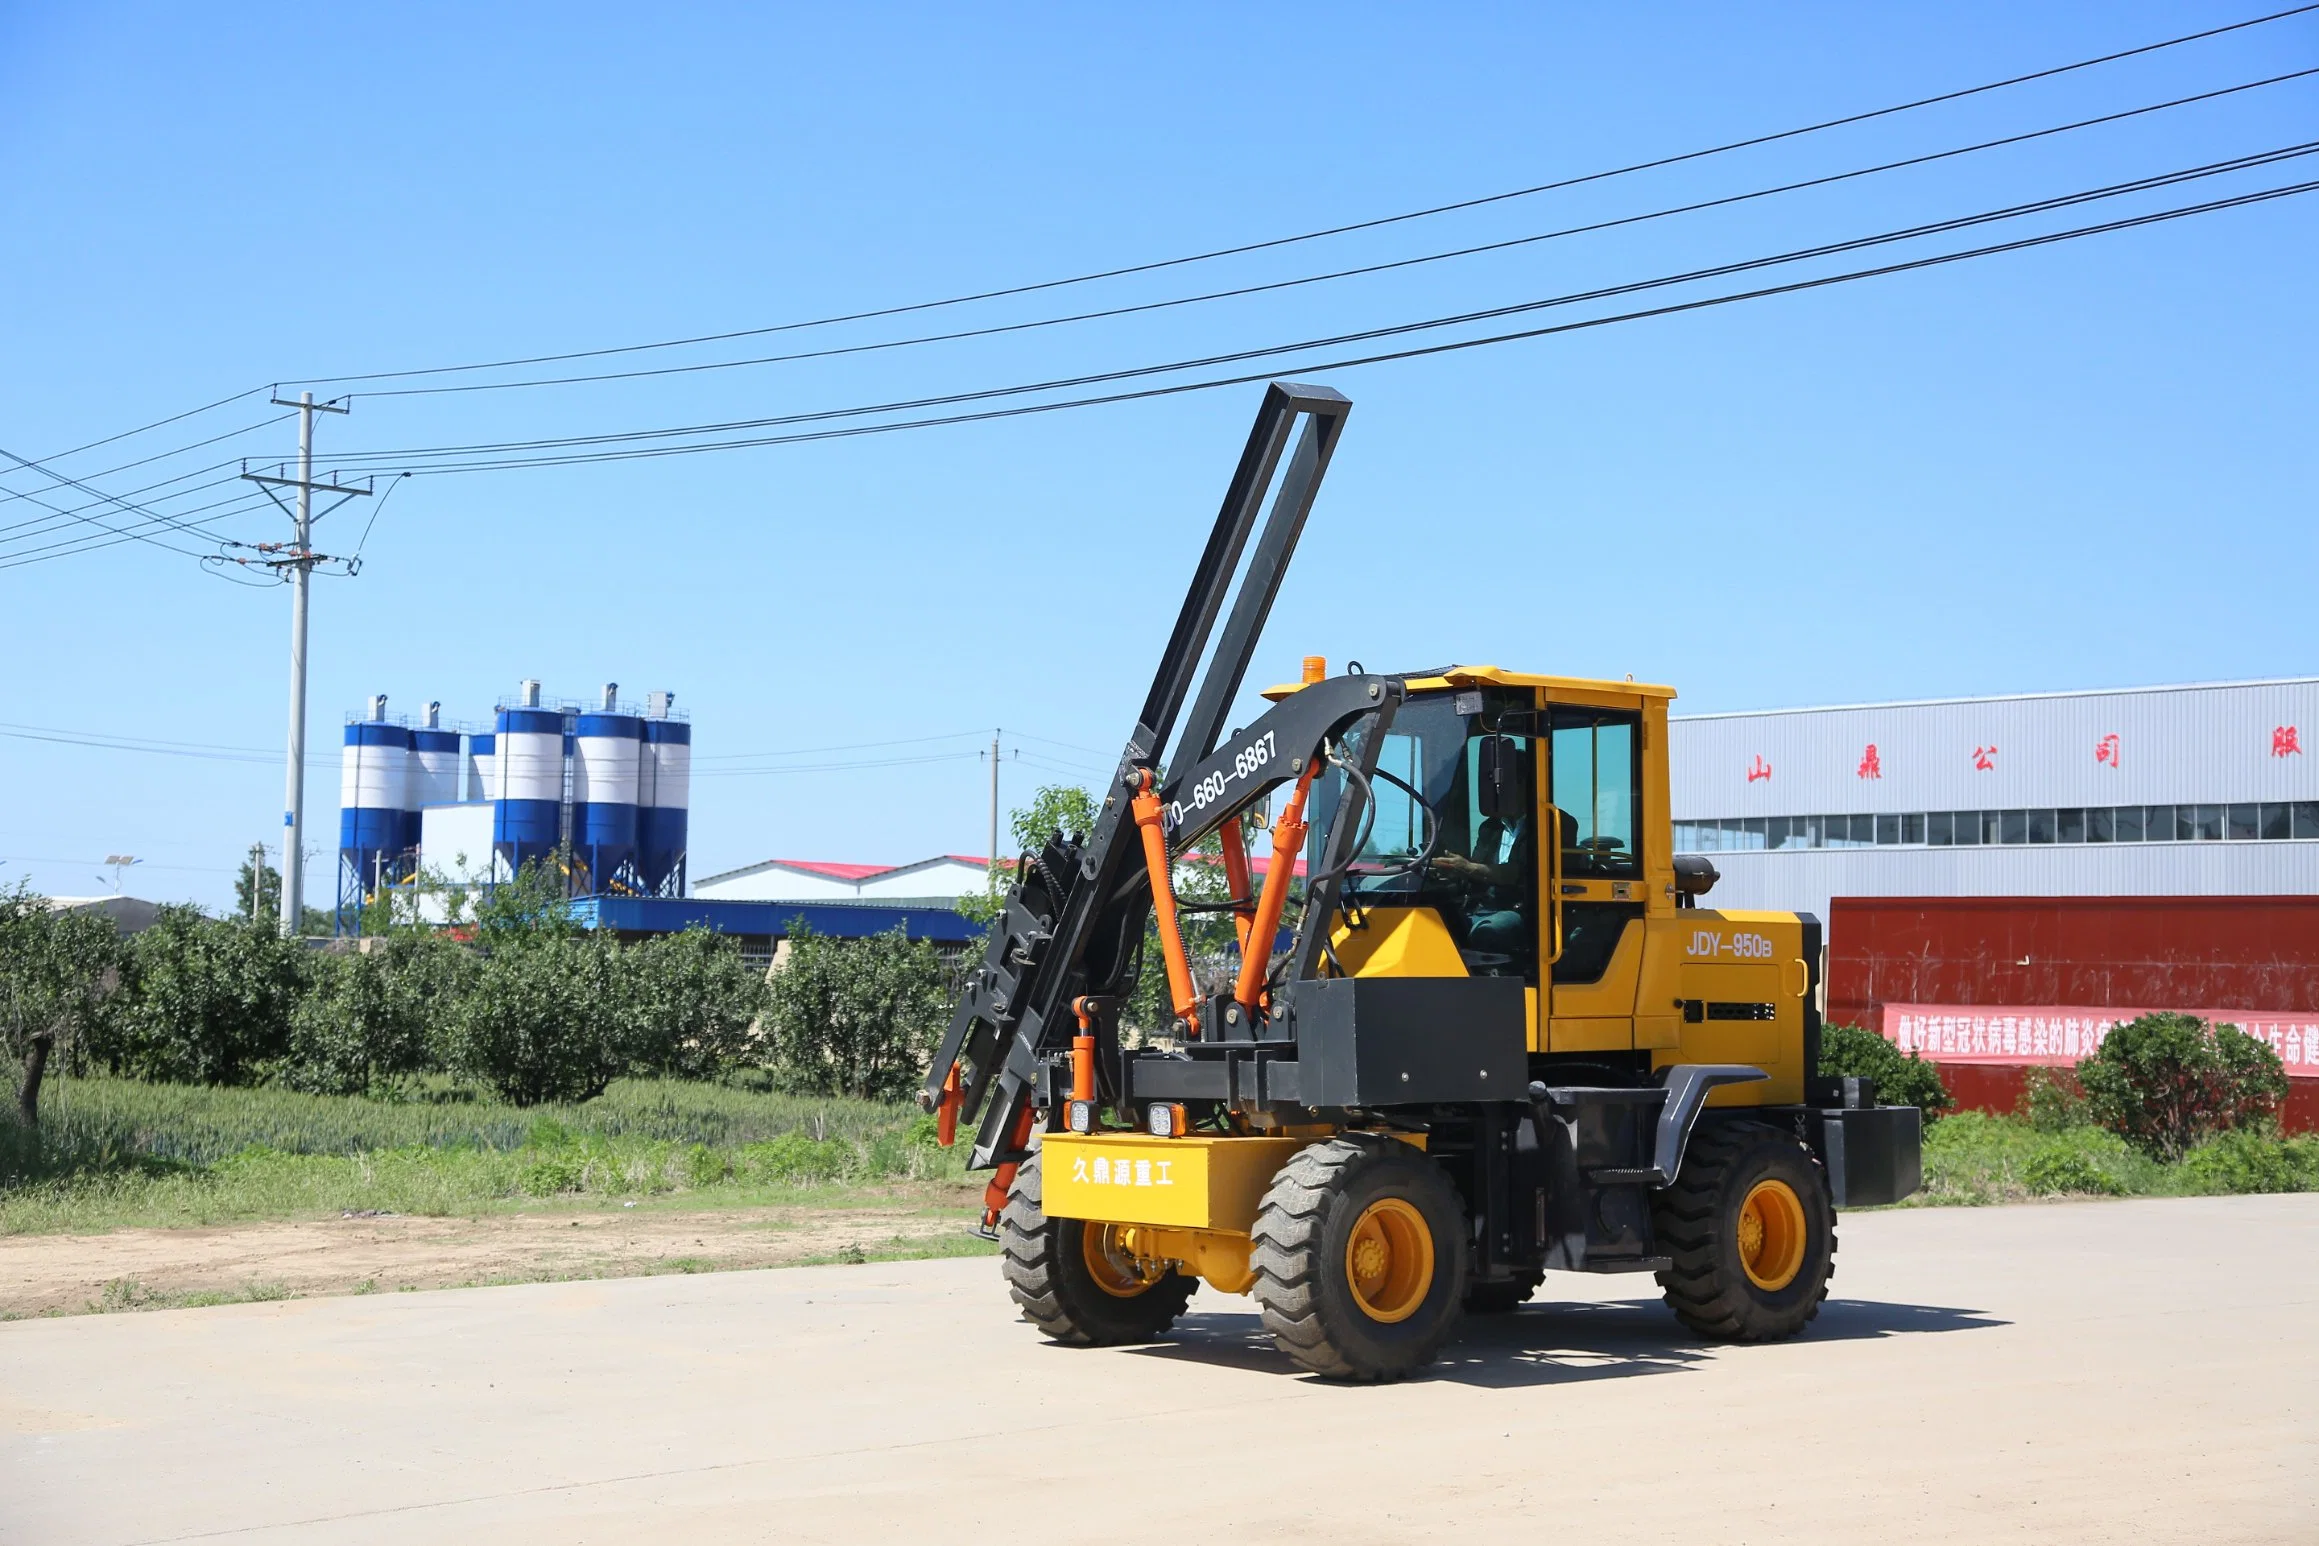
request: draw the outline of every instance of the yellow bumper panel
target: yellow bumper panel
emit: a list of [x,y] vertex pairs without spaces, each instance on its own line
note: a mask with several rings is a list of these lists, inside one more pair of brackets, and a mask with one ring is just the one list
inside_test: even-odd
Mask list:
[[1042,1141],[1042,1206],[1047,1216],[1100,1222],[1250,1232],[1263,1195],[1276,1172],[1313,1139],[1292,1137],[1159,1137],[1119,1132],[1083,1135],[1050,1132]]

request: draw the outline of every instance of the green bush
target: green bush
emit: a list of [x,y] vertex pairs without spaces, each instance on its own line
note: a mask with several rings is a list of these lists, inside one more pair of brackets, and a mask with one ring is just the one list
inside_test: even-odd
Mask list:
[[121,987],[90,1032],[87,1051],[98,1065],[143,1080],[220,1085],[255,1084],[274,1071],[290,1047],[292,1014],[305,987],[309,963],[304,946],[278,937],[269,926],[211,919],[188,905],[162,908],[155,923],[129,940]]
[[565,1192],[575,1192],[581,1188],[585,1166],[584,1157],[577,1151],[540,1157],[525,1165],[521,1173],[520,1185],[527,1194],[538,1198]]
[[1928,1126],[1954,1105],[1934,1065],[1912,1050],[1905,1051],[1874,1031],[1848,1024],[1823,1025],[1818,1073],[1826,1076],[1873,1077],[1879,1102],[1917,1105]]
[[2281,1138],[2242,1129],[2225,1133],[2191,1150],[2182,1161],[2183,1178],[2197,1191],[2212,1193],[2269,1193],[2319,1190],[2319,1137]]
[[2026,1072],[2020,1104],[2020,1112],[2038,1132],[2059,1133],[2087,1125],[2091,1120],[2085,1095],[2069,1071],[2042,1067],[2032,1067]]
[[753,1179],[777,1183],[822,1181],[840,1178],[855,1168],[856,1154],[851,1146],[837,1139],[816,1139],[802,1133],[788,1133],[769,1141],[745,1146],[740,1150],[740,1160]]
[[2094,1055],[2077,1064],[2077,1077],[2094,1120],[2157,1159],[2172,1163],[2206,1140],[2235,1129],[2264,1125],[2274,1119],[2287,1094],[2287,1081],[2278,1055],[2264,1043],[2228,1025],[2213,1027],[2191,1015],[2158,1012],[2112,1028]]
[[2049,1143],[2033,1152],[2022,1169],[2021,1182],[2029,1191],[2043,1195],[2068,1194],[2123,1195],[2127,1189],[2123,1182],[2103,1169],[2083,1149],[2060,1143]]
[[767,983],[763,1021],[770,1067],[783,1087],[798,1093],[894,1100],[908,1092],[923,1075],[934,1044],[949,1015],[951,994],[941,959],[929,944],[909,941],[901,929],[863,939],[831,939],[801,927],[789,937],[786,958]]
[[682,1162],[685,1182],[692,1187],[707,1187],[724,1181],[731,1173],[732,1168],[728,1156],[697,1142],[683,1150]]

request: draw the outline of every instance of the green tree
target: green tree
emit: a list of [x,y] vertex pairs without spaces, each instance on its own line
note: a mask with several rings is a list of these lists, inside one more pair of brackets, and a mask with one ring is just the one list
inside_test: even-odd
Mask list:
[[624,994],[637,1072],[684,1079],[709,1079],[741,1062],[751,1050],[753,1028],[765,1004],[767,975],[744,962],[737,942],[730,937],[697,927],[626,946],[623,951]]
[[1823,1026],[1818,1072],[1825,1076],[1873,1078],[1880,1103],[1918,1105],[1928,1125],[1955,1104],[1934,1066],[1913,1050],[1904,1051],[1879,1033],[1847,1023]]
[[[270,864],[254,864],[252,858],[245,858],[240,865],[235,885],[235,914],[246,921],[259,922],[278,918],[280,910],[281,876],[279,871]],[[256,891],[256,906],[253,912],[252,895],[253,885]]]
[[633,1049],[621,948],[611,937],[583,928],[570,911],[558,863],[537,860],[478,900],[475,910],[476,963],[470,979],[445,1018],[442,1057],[451,1071],[518,1105],[591,1099],[631,1067]]
[[317,1093],[358,1094],[389,1090],[436,1065],[437,1028],[453,1013],[476,967],[473,956],[453,941],[424,932],[404,931],[371,941],[369,950],[313,958],[307,989],[292,1012],[289,1052],[280,1077],[288,1086]]
[[2227,1024],[2216,1026],[2187,1014],[2155,1013],[2113,1027],[2092,1056],[2077,1063],[2077,1079],[2094,1120],[2161,1161],[2172,1163],[2199,1145],[2229,1130],[2269,1125],[2288,1094],[2285,1073],[2277,1054],[2264,1043]]
[[495,939],[483,953],[472,980],[449,1017],[444,1050],[451,1070],[518,1106],[593,1099],[633,1063],[620,945],[591,931],[544,929],[530,935],[511,931]]
[[[253,872],[252,860],[244,858],[237,873],[235,915],[240,920],[266,926],[278,926],[281,886],[280,872],[270,864],[261,865]],[[333,931],[332,914],[309,905],[302,908],[299,932],[307,936],[327,935]],[[253,885],[258,889],[258,910],[254,918],[251,911],[251,893]]]
[[[1049,785],[1038,788],[1030,805],[1012,811],[1009,823],[1016,854],[1038,851],[1051,835],[1058,833],[1083,839],[1093,828],[1098,809],[1095,799],[1085,788],[1071,785]],[[1016,857],[991,854],[985,893],[960,897],[957,911],[986,929],[1002,910],[1004,898],[1015,877]]]
[[127,1076],[149,1080],[226,1085],[254,1084],[273,1072],[289,1047],[291,1018],[305,985],[308,962],[305,946],[276,936],[273,924],[209,918],[191,906],[162,907],[155,923],[128,941],[120,991],[85,1039],[94,1059]]
[[767,1055],[776,1079],[793,1093],[898,1099],[923,1076],[931,1051],[948,1016],[951,993],[942,960],[929,944],[909,941],[901,929],[861,939],[834,939],[801,927],[789,936],[784,958],[768,978],[763,1021]]
[[50,1059],[60,1050],[67,1056],[98,1016],[108,989],[117,981],[123,943],[112,920],[100,913],[54,908],[24,882],[0,894],[0,1039],[22,1066],[15,1112],[26,1128],[38,1126],[41,1088]]

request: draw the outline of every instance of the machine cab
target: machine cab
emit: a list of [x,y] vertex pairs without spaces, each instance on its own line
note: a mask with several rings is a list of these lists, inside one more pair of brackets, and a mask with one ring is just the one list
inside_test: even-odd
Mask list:
[[[1491,667],[1463,667],[1414,679],[1379,748],[1362,839],[1343,882],[1344,916],[1331,938],[1331,970],[1354,976],[1515,976],[1526,988],[1533,1053],[1673,1053],[1690,1039],[1718,1041],[1718,1053],[1767,1064],[1780,1061],[1771,1025],[1800,993],[1800,939],[1765,948],[1762,958],[1722,950],[1723,961],[1695,960],[1697,941],[1730,916],[1681,910],[1671,846],[1666,747],[1669,687],[1518,674]],[[1696,993],[1684,986],[1686,965],[1759,966],[1766,980],[1733,986],[1727,970]],[[1316,783],[1314,834],[1325,832],[1344,793],[1343,772]],[[1744,1006],[1746,1019],[1706,1030],[1709,999]],[[1800,1084],[1801,1068],[1773,1073]],[[1752,952],[1759,929],[1735,946]],[[1316,838],[1307,864],[1321,862]]]

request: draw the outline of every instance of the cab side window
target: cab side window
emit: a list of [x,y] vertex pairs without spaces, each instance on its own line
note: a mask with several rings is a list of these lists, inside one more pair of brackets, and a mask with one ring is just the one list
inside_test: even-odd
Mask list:
[[1558,814],[1561,872],[1568,878],[1640,878],[1638,839],[1640,794],[1639,719],[1637,715],[1572,706],[1556,706],[1551,717],[1551,798]]

